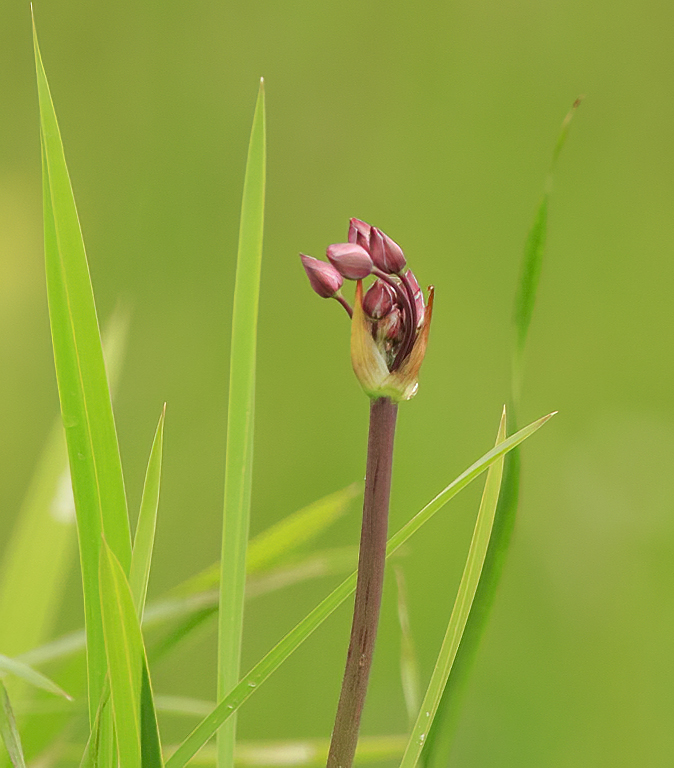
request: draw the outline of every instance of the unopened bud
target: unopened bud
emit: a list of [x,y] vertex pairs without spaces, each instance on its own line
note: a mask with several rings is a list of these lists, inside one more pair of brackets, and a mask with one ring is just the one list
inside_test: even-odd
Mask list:
[[403,251],[399,245],[388,236],[382,232],[383,235],[387,262],[392,273],[397,274],[401,272],[406,267],[406,260]]
[[320,296],[324,298],[333,298],[343,285],[343,277],[333,265],[304,254],[300,254],[302,263],[313,290]]
[[363,310],[368,317],[374,320],[379,320],[389,314],[393,308],[395,295],[392,289],[385,283],[381,280],[376,280],[366,293],[363,300]]
[[373,266],[372,261],[368,253],[362,246],[352,243],[342,243],[330,245],[327,250],[327,255],[329,260],[342,276],[348,279],[361,279],[367,276],[371,273]]
[[349,243],[354,243],[359,245],[369,252],[369,247],[371,226],[365,222],[355,218],[351,218],[350,223],[348,237]]
[[373,262],[378,268],[387,273],[392,274],[398,274],[406,267],[406,261],[402,249],[390,238],[378,229],[373,227],[370,234],[370,251]]

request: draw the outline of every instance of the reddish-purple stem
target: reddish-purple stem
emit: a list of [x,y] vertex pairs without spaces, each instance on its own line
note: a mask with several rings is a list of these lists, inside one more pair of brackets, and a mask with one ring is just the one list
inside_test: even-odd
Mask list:
[[347,312],[351,319],[353,315],[353,310],[348,301],[340,294],[342,293],[337,293],[334,297],[344,308]]
[[351,768],[355,754],[361,716],[366,694],[377,630],[383,585],[394,438],[397,412],[397,405],[387,397],[371,401],[366,478],[357,583],[352,627],[346,665],[327,764],[328,768]]

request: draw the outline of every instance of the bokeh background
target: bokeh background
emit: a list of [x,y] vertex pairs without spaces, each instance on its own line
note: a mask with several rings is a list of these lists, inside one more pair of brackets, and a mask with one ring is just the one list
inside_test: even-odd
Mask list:
[[[109,3],[37,0],[35,14],[82,222],[101,322],[121,299],[132,312],[130,339],[115,406],[131,509],[137,508],[146,458],[161,404],[168,401],[164,482],[151,594],[156,596],[216,559],[219,551],[231,304],[242,177],[258,77],[267,80],[268,194],[260,321],[257,416],[252,528],[255,533],[316,498],[363,477],[368,406],[350,370],[347,321],[340,309],[311,293],[296,256],[300,250],[320,257],[329,243],[344,241],[349,215],[375,223],[402,244],[422,284],[436,284],[436,314],[418,398],[401,407],[391,516],[395,529],[492,444],[502,403],[508,398],[512,303],[523,245],[541,193],[559,125],[577,95],[586,93],[556,174],[545,263],[529,341],[521,422],[558,408],[560,414],[523,448],[522,500],[513,547],[466,697],[452,764],[479,767],[671,766],[674,762],[674,368],[673,63],[674,4],[661,0],[399,2],[214,0]],[[28,2],[4,0],[0,10],[0,539],[6,541],[57,408],[42,263],[39,134]],[[242,739],[326,737],[331,729],[348,635],[349,609],[345,606],[321,628],[247,704],[239,717]],[[428,678],[447,621],[480,498],[476,483],[412,540],[400,562],[408,583],[410,617],[424,681]],[[398,669],[400,641],[391,573],[363,733],[403,733],[407,725]],[[244,666],[251,665],[316,603],[335,582],[324,578],[249,603]],[[214,634],[201,633],[154,670],[158,693],[214,698]],[[57,634],[81,624],[80,592],[75,562]],[[321,543],[348,544],[358,541],[358,503]],[[195,721],[165,718],[167,733],[178,739]]]

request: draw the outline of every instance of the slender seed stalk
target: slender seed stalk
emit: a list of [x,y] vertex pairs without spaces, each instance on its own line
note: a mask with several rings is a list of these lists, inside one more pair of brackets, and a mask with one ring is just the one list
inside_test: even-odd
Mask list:
[[366,695],[378,624],[382,593],[385,561],[394,438],[398,405],[388,398],[379,398],[371,401],[366,477],[357,584],[351,634],[342,686],[327,763],[328,768],[351,768],[355,754],[362,711]]

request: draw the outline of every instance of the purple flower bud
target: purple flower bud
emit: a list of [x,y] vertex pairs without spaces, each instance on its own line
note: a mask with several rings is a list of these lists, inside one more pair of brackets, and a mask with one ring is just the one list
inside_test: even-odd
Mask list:
[[331,244],[327,250],[327,256],[330,261],[343,277],[356,280],[361,279],[367,276],[371,273],[373,266],[372,261],[368,253],[364,248],[357,244],[349,243]]
[[393,308],[394,304],[395,295],[391,287],[381,280],[376,280],[366,293],[363,300],[363,310],[368,317],[374,320],[379,320],[389,314]]
[[371,226],[365,222],[355,218],[351,218],[350,222],[348,238],[349,243],[353,243],[359,245],[369,252],[370,250],[370,236]]
[[343,284],[343,277],[333,265],[301,253],[300,255],[302,263],[313,290],[320,296],[324,298],[333,298]]
[[390,274],[398,274],[406,267],[406,261],[402,249],[390,238],[378,229],[373,227],[370,234],[370,251],[374,264],[383,271]]
[[372,228],[370,235],[370,252],[373,263],[379,269],[387,273],[389,272],[385,256],[385,249],[382,234],[378,229]]
[[390,271],[395,274],[399,274],[406,266],[406,260],[403,251],[398,244],[385,234],[382,232],[384,240],[387,261],[390,266]]

